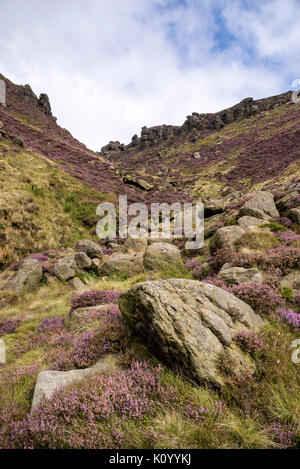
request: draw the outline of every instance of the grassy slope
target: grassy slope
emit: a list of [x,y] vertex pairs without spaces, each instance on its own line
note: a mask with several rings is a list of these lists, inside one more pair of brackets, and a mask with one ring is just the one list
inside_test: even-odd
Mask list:
[[1,185],[0,202],[0,268],[29,253],[69,246],[74,246],[76,239],[92,236],[92,231],[95,227],[96,207],[102,200],[112,200],[114,196],[96,191],[58,168],[56,164],[37,153],[14,145],[7,139],[1,139],[0,144],[0,181]]

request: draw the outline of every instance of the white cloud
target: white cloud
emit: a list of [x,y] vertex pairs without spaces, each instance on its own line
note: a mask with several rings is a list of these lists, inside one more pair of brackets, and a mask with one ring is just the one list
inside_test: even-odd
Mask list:
[[[191,0],[187,2],[160,0],[109,0],[87,0],[83,2],[79,0],[14,0],[1,0],[1,17],[5,18],[0,31],[0,72],[17,83],[29,83],[37,93],[47,92],[60,125],[69,129],[75,137],[97,151],[109,140],[119,139],[126,142],[144,125],[181,124],[186,115],[194,111],[203,112],[213,112],[233,104],[247,96],[261,97],[283,91],[292,68],[292,50],[287,57],[282,42],[288,45],[293,41],[300,42],[295,26],[296,16],[296,2],[292,0],[276,0],[273,16],[269,18],[270,8],[268,4],[255,13],[242,7],[242,3],[222,0]],[[219,26],[215,11],[216,7],[223,12],[228,30],[238,38],[222,52],[212,48],[216,45],[215,33]],[[264,63],[264,58],[271,56],[289,65],[280,72]],[[250,40],[255,45],[257,57],[255,62],[247,63],[248,58],[247,44]],[[288,38],[276,37],[276,27],[285,32],[290,21],[293,26]],[[282,16],[281,11],[287,3],[289,7]],[[273,46],[269,46],[269,39],[273,40]]]

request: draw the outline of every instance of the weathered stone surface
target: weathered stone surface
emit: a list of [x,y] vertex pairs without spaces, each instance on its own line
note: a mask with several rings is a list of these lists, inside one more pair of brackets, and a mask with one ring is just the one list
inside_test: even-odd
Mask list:
[[[192,280],[178,279],[150,281],[134,285],[129,291],[121,295],[119,299],[119,306],[124,318],[142,339],[153,354],[173,368],[181,370],[188,376],[200,384],[204,382],[219,386],[223,385],[223,380],[217,365],[221,353],[228,349],[236,364],[237,368],[244,366],[247,361],[245,354],[233,343],[233,337],[236,331],[259,328],[264,324],[262,318],[254,313],[250,306],[224,290],[209,284]],[[235,321],[230,315],[239,311],[240,319]]]
[[99,245],[93,241],[92,240],[84,239],[77,242],[76,249],[79,252],[84,252],[91,258],[97,258],[101,259],[102,257],[102,251]]
[[263,219],[268,220],[279,217],[279,213],[274,202],[273,194],[269,192],[263,191],[257,191],[246,195],[251,198],[240,208],[238,215],[239,217],[246,216],[250,216]]
[[99,275],[103,276],[120,275],[129,276],[133,276],[144,272],[143,261],[143,254],[120,254],[118,255],[112,256],[104,262],[104,263],[99,269]]
[[298,195],[298,191],[294,190],[290,191],[281,198],[280,199],[276,201],[276,206],[280,211],[284,211],[288,209],[289,202],[295,197]]
[[123,178],[123,182],[127,184],[130,184],[138,187],[143,190],[148,191],[152,190],[154,187],[153,185],[142,179],[132,175],[125,175]]
[[111,152],[120,151],[121,143],[118,141],[110,141],[109,143],[101,148],[101,153]]
[[222,269],[219,274],[226,283],[231,284],[254,283],[263,283],[263,277],[261,273],[257,269],[253,268],[247,269],[240,267],[231,267],[226,269]]
[[128,237],[125,242],[124,245],[126,249],[131,250],[137,252],[144,252],[148,244],[148,242],[147,238],[136,238]]
[[238,226],[234,225],[232,226],[228,226],[219,228],[211,239],[209,243],[209,248],[211,253],[213,253],[217,250],[222,249],[232,249],[235,241],[239,240],[243,235],[245,233],[243,229]]
[[266,221],[266,220],[250,216],[242,216],[242,217],[238,219],[238,225],[242,228],[246,228],[250,226],[259,226],[267,222]]
[[97,258],[93,258],[91,261],[91,269],[96,270],[99,268],[100,264],[100,260]]
[[35,259],[26,259],[23,263],[18,270],[17,274],[5,285],[5,288],[13,292],[18,296],[21,296],[33,290],[37,287],[40,282],[42,278],[42,267],[40,263]]
[[55,391],[60,388],[68,385],[75,381],[79,381],[88,375],[96,374],[114,369],[117,367],[117,356],[110,354],[101,359],[92,367],[80,370],[62,371],[43,371],[38,374],[32,404],[31,411],[38,407],[43,398],[51,399],[52,396]]
[[83,293],[89,289],[87,287],[77,276],[69,281],[69,284],[73,290],[72,292],[72,296],[78,295]]
[[67,281],[75,276],[77,269],[77,265],[75,259],[75,254],[70,254],[60,259],[59,260],[55,265],[53,271],[57,278],[61,280],[62,281]]
[[149,270],[157,270],[170,268],[183,267],[183,262],[181,256],[180,250],[175,246],[171,244],[167,243],[153,243],[147,247],[144,257],[144,267]]
[[50,102],[48,95],[44,93],[41,93],[39,99],[38,103],[41,108],[46,115],[52,116],[52,114]]
[[75,254],[75,261],[78,269],[83,269],[90,268],[92,263],[91,259],[89,258],[85,252],[80,252]]
[[202,113],[202,114],[195,112],[188,116],[182,127],[182,131],[191,131],[192,129],[205,130],[219,130],[226,125],[253,115],[260,111],[264,111],[272,109],[276,106],[281,105],[291,100],[291,91],[280,95],[264,99],[254,100],[251,97],[243,99],[240,103],[229,108],[223,110],[215,114]]
[[300,207],[295,207],[297,208],[290,209],[288,212],[288,217],[293,221],[298,224],[300,224]]

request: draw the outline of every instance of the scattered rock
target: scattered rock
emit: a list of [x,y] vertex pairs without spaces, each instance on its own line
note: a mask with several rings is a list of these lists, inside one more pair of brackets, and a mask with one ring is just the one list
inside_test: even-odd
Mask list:
[[204,212],[205,218],[207,218],[220,213],[224,212],[225,208],[225,201],[222,199],[214,199],[216,200],[211,200],[205,201],[204,206]]
[[55,391],[60,388],[68,385],[75,381],[81,380],[88,375],[96,374],[114,369],[117,367],[117,356],[110,354],[101,359],[92,367],[80,370],[62,371],[43,371],[38,374],[32,404],[31,411],[38,407],[44,397],[50,399]]
[[77,266],[75,258],[75,254],[70,254],[60,259],[59,260],[54,266],[53,272],[59,280],[63,281],[63,282],[67,281],[72,278],[76,276]]
[[154,243],[148,246],[145,253],[143,263],[145,268],[149,270],[158,270],[171,268],[184,267],[180,251],[177,247],[171,244],[167,243],[157,242],[159,243]]
[[104,263],[99,269],[99,276],[110,276],[115,274],[123,276],[133,276],[144,272],[143,263],[143,254],[118,254],[107,259]]
[[97,258],[102,259],[102,251],[99,245],[93,241],[91,240],[85,239],[78,241],[78,242],[76,246],[76,250],[80,252],[84,252],[91,258]]
[[278,209],[279,210],[283,212],[284,211],[288,209],[289,202],[293,199],[293,198],[298,196],[298,191],[290,191],[283,197],[276,201],[276,206]]
[[288,212],[288,216],[291,220],[297,224],[300,224],[300,207],[295,207],[297,208],[290,209]]
[[69,281],[69,284],[73,290],[72,292],[72,296],[78,295],[83,293],[88,290],[87,286],[77,277],[75,277]]
[[25,148],[25,144],[23,139],[21,137],[17,137],[17,136],[12,139],[12,140],[14,144],[20,146],[21,148]]
[[222,269],[219,274],[226,283],[231,284],[254,283],[263,283],[263,277],[261,273],[255,268],[246,269],[241,267],[231,267],[226,269]]
[[233,249],[234,243],[242,237],[245,232],[241,227],[235,225],[229,226],[219,228],[211,239],[209,243],[209,247],[211,254],[220,249]]
[[274,202],[273,194],[271,192],[258,191],[250,193],[246,196],[251,198],[240,208],[238,215],[240,217],[245,216],[249,216],[263,219],[268,220],[279,217],[279,213]]
[[283,277],[281,280],[280,285],[283,289],[283,287],[288,287],[293,289],[295,295],[296,295],[300,294],[300,270],[296,269],[291,272]]
[[136,238],[128,237],[125,242],[124,245],[128,250],[131,250],[135,252],[143,252],[145,251],[148,244],[148,242],[147,238]]
[[75,261],[78,269],[83,269],[90,268],[92,264],[92,262],[85,252],[80,252],[75,254]]
[[[198,383],[208,383],[218,387],[223,385],[222,376],[218,368],[218,361],[221,353],[228,350],[235,362],[237,369],[249,363],[245,355],[238,347],[233,344],[233,336],[237,331],[258,328],[265,324],[261,317],[254,313],[250,306],[224,290],[209,284],[192,280],[178,279],[150,281],[134,285],[129,291],[121,295],[119,299],[119,306],[124,318],[140,337],[155,356],[169,365],[174,370],[179,369]],[[233,311],[239,313],[239,319],[235,321],[232,315]]]
[[100,264],[100,260],[98,258],[94,258],[91,260],[91,264],[90,268],[93,270],[97,270],[99,268]]
[[152,190],[154,187],[153,185],[142,179],[136,177],[132,175],[125,175],[123,178],[123,182],[127,184],[133,185],[138,187],[141,189],[148,191]]
[[23,263],[18,270],[16,275],[5,285],[5,288],[13,292],[18,296],[21,296],[35,289],[39,284],[42,278],[42,267],[40,263],[35,259],[26,259]]

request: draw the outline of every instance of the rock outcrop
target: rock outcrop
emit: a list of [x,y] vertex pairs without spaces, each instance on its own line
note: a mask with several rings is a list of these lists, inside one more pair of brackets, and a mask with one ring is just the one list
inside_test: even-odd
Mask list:
[[223,351],[229,351],[237,369],[250,364],[249,359],[234,343],[233,339],[236,332],[243,330],[255,329],[261,327],[264,323],[261,317],[254,313],[251,307],[231,294],[217,287],[199,281],[179,279],[149,281],[134,285],[129,291],[121,295],[119,299],[119,306],[124,318],[155,356],[166,363],[174,370],[181,370],[186,375],[198,383],[208,383],[217,387],[222,386],[223,380],[218,367],[218,361]]
[[276,96],[255,101],[253,98],[246,98],[236,105],[214,114],[200,114],[196,112],[192,113],[192,115],[188,116],[182,127],[182,131],[190,131],[194,129],[201,130],[219,130],[226,125],[235,121],[239,121],[248,117],[251,117],[259,112],[269,110],[279,105],[283,105],[291,100],[291,92],[287,92]]

